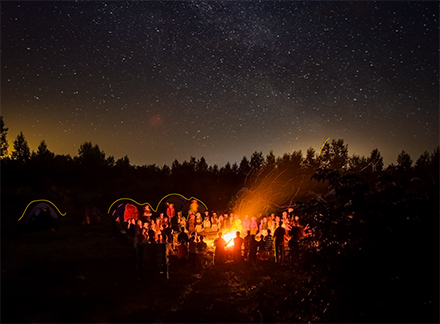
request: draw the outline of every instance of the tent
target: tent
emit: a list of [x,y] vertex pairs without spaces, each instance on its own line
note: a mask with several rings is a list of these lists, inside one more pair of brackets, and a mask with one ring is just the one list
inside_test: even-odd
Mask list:
[[46,212],[49,215],[54,219],[58,219],[58,216],[56,211],[54,207],[51,205],[45,202],[40,202],[33,207],[27,215],[28,215],[29,220],[34,220],[41,214],[42,216],[42,212]]
[[30,223],[38,228],[45,229],[51,228],[52,229],[58,228],[56,220],[58,219],[58,215],[55,208],[52,205],[45,202],[41,202],[35,205],[34,205],[32,209],[27,213],[27,217]]
[[132,204],[126,203],[122,203],[113,211],[112,216],[115,221],[118,217],[121,221],[126,221],[131,218],[138,219],[139,219],[139,212],[138,207]]

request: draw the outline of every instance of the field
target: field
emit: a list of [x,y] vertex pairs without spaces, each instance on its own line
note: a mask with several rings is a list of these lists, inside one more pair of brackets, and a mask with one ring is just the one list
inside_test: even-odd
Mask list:
[[[341,279],[337,282],[317,275],[316,266],[293,269],[286,265],[277,265],[272,260],[259,262],[255,265],[237,264],[230,260],[225,265],[209,265],[195,270],[191,265],[171,260],[168,280],[160,275],[153,276],[139,275],[134,250],[123,238],[112,238],[109,220],[105,220],[99,225],[80,226],[74,225],[67,219],[61,219],[57,232],[18,229],[14,234],[2,236],[2,310],[1,319],[3,323],[22,322],[40,323],[85,322],[208,323],[240,322],[249,323],[288,322],[400,322],[403,318],[410,322],[429,322],[437,316],[435,310],[439,308],[434,304],[419,305],[407,300],[406,296],[414,294],[416,302],[423,299],[424,287],[414,284],[410,291],[405,281],[392,281],[372,298],[365,294],[377,288],[364,278],[365,273],[340,274]],[[401,306],[415,305],[410,308]]]
[[173,260],[170,265],[170,276],[168,280],[159,275],[154,277],[140,277],[136,267],[136,260],[131,246],[121,239],[111,237],[109,223],[84,227],[72,225],[67,221],[61,221],[59,230],[54,233],[48,232],[18,231],[14,239],[3,238],[2,287],[2,322],[229,322],[262,322],[286,320],[299,313],[295,304],[287,305],[288,291],[298,289],[299,278],[288,267],[278,266],[272,262],[262,262],[252,267],[244,264],[238,265],[230,261],[222,266],[208,265],[204,268],[195,270],[188,264],[179,263]]

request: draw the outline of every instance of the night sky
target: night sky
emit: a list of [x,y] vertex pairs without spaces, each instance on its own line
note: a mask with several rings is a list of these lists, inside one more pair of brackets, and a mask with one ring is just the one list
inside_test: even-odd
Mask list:
[[402,148],[416,160],[424,150],[431,152],[439,141],[439,6],[438,2],[358,2],[236,1],[66,2],[18,2],[1,2],[1,113],[8,128],[9,150],[21,130],[33,151],[45,139],[49,149],[57,154],[77,155],[79,146],[88,140],[117,159],[127,155],[134,165],[156,164],[160,166],[204,156],[209,165],[239,162],[243,156],[250,157],[255,150],[267,155],[271,149],[276,156],[312,147],[319,151],[326,138],[343,139],[348,145],[350,154],[369,155],[374,148],[379,148],[386,165],[395,161]]

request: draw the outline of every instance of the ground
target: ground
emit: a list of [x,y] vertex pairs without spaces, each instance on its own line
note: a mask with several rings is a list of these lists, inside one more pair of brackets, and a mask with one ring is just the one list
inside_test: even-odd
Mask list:
[[161,276],[139,276],[132,246],[121,239],[112,237],[109,220],[97,225],[81,226],[72,225],[68,220],[61,220],[57,232],[18,230],[13,236],[7,235],[2,238],[2,322],[131,322],[200,322],[299,322],[317,320],[310,307],[304,307],[304,298],[307,293],[307,279],[286,266],[280,266],[271,261],[260,261],[255,267],[244,264],[238,265],[229,260],[224,266],[210,265],[194,271],[189,264],[171,262],[169,280]]

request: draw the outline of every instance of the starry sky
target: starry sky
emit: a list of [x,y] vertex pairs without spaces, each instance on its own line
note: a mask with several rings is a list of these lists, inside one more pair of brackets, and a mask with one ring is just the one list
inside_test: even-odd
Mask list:
[[171,165],[173,161],[204,157],[209,165],[239,162],[245,156],[250,157],[255,150],[267,155],[271,149],[278,156],[311,147],[318,151],[327,138],[344,139],[351,154],[368,156],[375,147],[379,149],[386,165],[394,163],[401,149],[407,151],[415,161],[423,151],[432,151],[439,142],[439,7],[438,2],[394,1],[374,2],[300,1],[107,1],[73,2],[69,1],[25,2],[1,2],[1,113],[8,128],[9,148],[21,130],[33,151],[45,139],[49,149],[57,154],[77,155],[79,146],[88,140],[117,159],[127,155],[133,165]]

